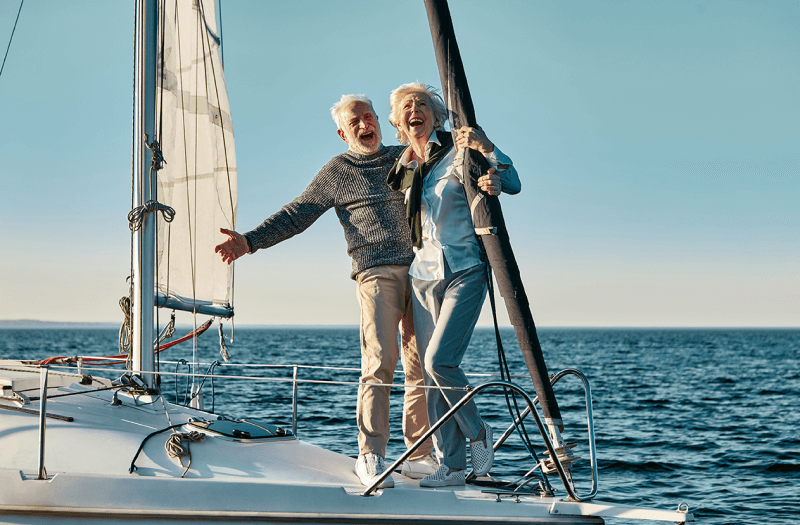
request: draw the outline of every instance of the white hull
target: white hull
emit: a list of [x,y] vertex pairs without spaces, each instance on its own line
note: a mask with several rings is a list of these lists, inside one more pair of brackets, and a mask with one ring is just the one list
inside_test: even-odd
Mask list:
[[[535,496],[503,497],[501,501],[473,486],[455,489],[420,489],[417,482],[394,473],[395,487],[366,498],[354,470],[354,459],[289,437],[262,440],[238,439],[207,433],[205,440],[190,444],[191,468],[183,479],[184,468],[164,450],[169,431],[149,438],[136,461],[137,471],[129,473],[130,464],[146,435],[174,424],[188,423],[190,417],[215,418],[208,413],[166,403],[153,396],[151,405],[135,405],[149,400],[120,394],[121,405],[112,405],[113,391],[94,391],[109,384],[108,380],[97,380],[91,385],[79,385],[80,375],[50,373],[47,413],[74,418],[70,421],[47,418],[44,461],[49,480],[37,480],[39,415],[0,409],[0,523],[160,523],[179,520],[197,522],[338,524],[367,523],[385,524],[406,523],[424,524],[481,523],[573,524],[603,523],[602,516],[620,516],[683,521],[688,515],[671,512],[637,510],[599,504],[580,504]],[[0,378],[6,397],[11,388],[32,398],[38,397],[39,374],[34,368],[22,373],[19,363],[0,361]],[[33,400],[23,408],[38,412],[39,400]],[[73,392],[82,394],[64,397],[52,397]]]

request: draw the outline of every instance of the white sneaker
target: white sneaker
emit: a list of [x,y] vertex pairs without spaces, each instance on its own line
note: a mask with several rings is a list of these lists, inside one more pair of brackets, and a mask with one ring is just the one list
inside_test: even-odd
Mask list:
[[456,471],[451,471],[446,465],[442,463],[438,470],[433,474],[425,477],[419,481],[420,487],[434,487],[457,486],[465,486],[465,474],[464,470]]
[[[367,453],[369,454],[361,455],[357,458],[355,471],[363,485],[370,486],[383,474],[386,469],[383,458],[376,454],[372,453]],[[390,474],[381,484],[378,488],[390,488],[394,487],[394,481]]]
[[481,476],[487,474],[491,468],[493,463],[494,455],[492,433],[492,429],[484,420],[483,424],[485,431],[485,439],[478,441],[470,442],[470,449],[471,461],[473,469],[473,473],[477,476]]
[[404,461],[401,467],[401,475],[405,476],[412,479],[420,479],[433,474],[439,469],[439,462],[433,453],[420,459],[413,461]]

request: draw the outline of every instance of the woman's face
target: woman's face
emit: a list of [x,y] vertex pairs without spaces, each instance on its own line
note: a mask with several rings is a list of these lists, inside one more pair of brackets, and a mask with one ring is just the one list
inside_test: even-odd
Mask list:
[[405,133],[409,140],[422,139],[426,141],[431,134],[434,128],[434,118],[433,111],[429,104],[428,99],[425,95],[417,93],[411,93],[405,97],[401,102],[400,123],[399,122],[400,130]]

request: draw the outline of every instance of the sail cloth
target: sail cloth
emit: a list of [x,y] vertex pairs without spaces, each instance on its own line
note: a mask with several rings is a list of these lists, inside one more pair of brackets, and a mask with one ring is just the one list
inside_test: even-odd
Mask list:
[[[232,123],[224,76],[213,0],[178,1],[168,0],[164,2],[164,14],[161,24],[163,48],[159,61],[156,121],[157,135],[166,164],[158,172],[158,201],[175,209],[173,222],[158,221],[157,246],[157,305],[224,316],[231,304],[232,268],[213,251],[220,240],[219,227],[235,230],[237,205],[235,156]],[[220,310],[207,305],[224,306]]]

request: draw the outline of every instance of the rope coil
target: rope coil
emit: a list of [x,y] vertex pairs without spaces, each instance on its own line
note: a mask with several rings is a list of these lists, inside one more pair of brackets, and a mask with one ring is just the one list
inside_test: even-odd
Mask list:
[[152,171],[157,171],[163,168],[163,164],[167,163],[160,148],[160,143],[155,139],[151,144],[147,144],[145,140],[145,146],[152,151],[151,168]]
[[225,362],[229,362],[230,356],[225,342],[225,338],[223,330],[221,319],[218,325],[219,330],[220,355]]
[[[173,430],[173,432],[165,443],[165,449],[170,458],[177,458],[179,462],[185,469],[181,477],[184,478],[191,466],[191,460],[190,443],[204,441],[206,436],[202,433],[197,431],[191,431],[187,433],[177,432]],[[188,457],[188,464],[184,467],[182,457]],[[184,446],[183,442],[187,444]]]
[[139,230],[143,224],[144,218],[147,214],[156,211],[161,211],[164,220],[169,223],[174,219],[175,214],[175,210],[169,206],[165,205],[153,200],[149,200],[144,205],[134,208],[128,215],[129,227],[132,233]]

